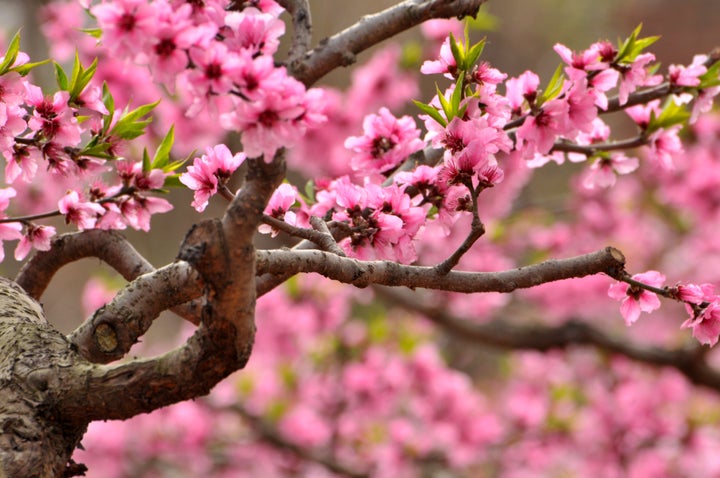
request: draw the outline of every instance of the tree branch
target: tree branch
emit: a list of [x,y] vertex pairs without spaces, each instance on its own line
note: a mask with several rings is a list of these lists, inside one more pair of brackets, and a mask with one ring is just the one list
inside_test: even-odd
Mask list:
[[703,348],[699,345],[673,349],[636,344],[611,335],[586,322],[572,320],[558,326],[548,326],[532,324],[518,325],[499,320],[483,324],[479,324],[471,320],[454,316],[444,309],[430,305],[421,300],[414,294],[379,286],[373,288],[377,293],[395,305],[420,313],[451,334],[464,340],[495,347],[514,350],[518,349],[543,351],[566,348],[575,345],[589,345],[605,351],[625,356],[636,361],[655,366],[663,366],[675,368],[696,384],[720,391],[720,371],[710,366],[704,359]]
[[347,66],[355,62],[357,54],[399,33],[430,19],[472,16],[476,15],[480,7],[487,0],[407,0],[380,12],[363,17],[359,22],[337,34],[320,42],[316,48],[307,53],[304,60],[290,66],[289,72],[307,86],[314,84],[317,80],[339,66]]
[[99,309],[86,321],[70,334],[69,339],[76,347],[83,358],[94,363],[106,363],[122,358],[149,328],[161,312],[199,297],[203,294],[203,282],[198,272],[185,262],[179,261],[138,277],[119,292],[110,303]]
[[279,3],[291,15],[293,27],[293,32],[292,41],[287,62],[291,70],[305,55],[310,48],[312,39],[312,25],[310,4],[308,0],[280,0]]
[[33,298],[39,299],[55,273],[64,266],[72,262],[89,257],[96,257],[109,265],[130,282],[140,275],[156,270],[119,232],[94,229],[80,232],[64,234],[55,237],[52,241],[50,250],[37,252],[21,269],[14,280]]
[[257,266],[259,274],[293,274],[301,272],[315,272],[331,279],[361,287],[365,287],[372,284],[441,290],[467,293],[480,292],[511,292],[520,288],[527,288],[554,281],[602,273],[618,279],[624,271],[624,257],[620,251],[610,247],[595,252],[567,259],[553,260],[512,270],[497,272],[471,272],[451,271],[446,274],[439,274],[434,267],[400,265],[390,261],[362,261],[315,250],[277,250],[257,252]]

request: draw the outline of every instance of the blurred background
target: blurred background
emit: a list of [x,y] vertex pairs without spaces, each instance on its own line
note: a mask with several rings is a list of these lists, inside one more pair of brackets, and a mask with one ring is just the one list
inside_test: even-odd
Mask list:
[[[717,26],[720,22],[720,3],[716,0],[569,0],[491,0],[482,8],[492,16],[486,34],[489,40],[482,57],[505,73],[514,76],[528,69],[537,71],[546,82],[560,61],[552,49],[555,43],[560,42],[575,50],[583,49],[595,41],[605,38],[615,43],[619,37],[626,37],[638,24],[643,23],[643,36],[658,35],[662,37],[652,48],[664,68],[673,63],[689,63],[694,54],[707,52],[720,45]],[[169,199],[175,203],[175,211],[155,216],[151,233],[125,232],[136,248],[154,264],[160,266],[172,261],[189,226],[201,218],[190,206],[191,196],[188,191],[174,191]],[[88,275],[98,273],[112,275],[98,260],[88,259],[63,269],[55,278],[42,300],[50,319],[64,331],[72,330],[83,318],[80,305],[80,294]],[[0,27],[8,38],[22,26],[22,48],[36,61],[47,57],[46,46],[38,28],[37,14],[45,2],[38,0],[0,0]],[[371,0],[357,2],[330,0],[311,0],[315,42],[350,25],[362,16],[390,6],[398,2]],[[562,183],[557,169],[550,167],[537,177],[536,194]],[[153,327],[150,337],[170,337],[177,328],[177,320],[169,317]],[[347,85],[349,69],[334,72],[319,83],[341,88]],[[0,273],[12,278],[19,267],[12,259],[11,245],[5,250],[8,257],[0,267]],[[406,41],[420,37],[416,30],[402,34],[398,41]],[[209,213],[219,215],[223,212],[219,203],[208,209]],[[422,100],[428,101],[434,88],[430,82]],[[358,58],[360,62],[366,61],[371,53],[365,53]],[[52,82],[51,68],[45,70]]]

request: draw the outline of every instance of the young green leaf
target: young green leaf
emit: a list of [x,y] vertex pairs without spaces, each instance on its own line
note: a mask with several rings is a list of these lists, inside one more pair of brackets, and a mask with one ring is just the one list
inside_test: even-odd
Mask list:
[[427,114],[439,124],[444,127],[448,126],[447,125],[447,121],[440,113],[436,108],[430,105],[419,102],[420,101],[413,100],[414,104],[423,112]]
[[172,125],[168,132],[158,147],[153,158],[151,165],[151,169],[163,169],[168,165],[171,151],[174,141],[174,125]]
[[26,76],[31,70],[39,66],[41,66],[50,62],[50,59],[46,59],[38,62],[31,62],[20,65],[10,68],[9,72],[10,71],[14,71],[22,76]]
[[115,124],[110,131],[109,134],[125,139],[133,139],[143,134],[147,125],[152,121],[152,118],[144,118],[158,105],[160,100],[150,104],[142,105],[131,111],[126,110],[119,120]]
[[660,129],[668,128],[675,125],[685,123],[689,119],[690,114],[683,104],[678,104],[670,97],[665,103],[661,112],[656,118],[654,114],[652,114],[647,128],[647,133],[651,133]]
[[564,83],[563,66],[559,65],[556,69],[546,88],[544,90],[540,96],[538,100],[538,105],[541,105],[550,100],[558,96],[562,90],[563,85]]
[[56,82],[57,82],[59,88],[64,91],[67,91],[69,87],[68,78],[61,65],[56,62],[54,62]]
[[5,74],[12,66],[16,60],[17,56],[19,52],[20,40],[20,32],[18,31],[11,40],[2,62],[0,65],[0,75]]

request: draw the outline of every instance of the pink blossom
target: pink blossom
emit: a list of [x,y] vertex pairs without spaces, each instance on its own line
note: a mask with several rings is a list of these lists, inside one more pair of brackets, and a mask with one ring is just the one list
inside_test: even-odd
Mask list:
[[648,140],[648,147],[647,147],[649,159],[654,161],[666,170],[672,170],[674,167],[674,158],[678,157],[682,154],[684,150],[682,142],[679,137],[681,126],[677,125],[667,129],[660,129],[651,134]]
[[[290,209],[298,199],[298,192],[295,187],[287,183],[282,183],[276,190],[271,197],[265,209],[265,214],[269,215],[277,219],[282,220],[292,225],[296,225],[296,214]],[[260,233],[271,233],[274,238],[279,232],[266,224],[261,224],[258,229]]]
[[630,65],[622,65],[619,70],[620,72],[620,83],[618,96],[620,105],[626,104],[630,93],[634,92],[639,86],[654,86],[659,84],[662,80],[662,75],[649,75],[647,68],[648,64],[656,59],[652,53],[641,53]]
[[628,157],[623,153],[613,153],[608,157],[602,157],[597,159],[590,168],[583,181],[583,185],[588,189],[592,189],[596,187],[605,188],[612,187],[616,181],[616,174],[623,175],[635,171],[639,166],[639,160],[635,157]]
[[[635,322],[639,317],[641,312],[652,312],[660,307],[660,301],[656,294],[640,288],[623,282],[618,282],[611,285],[608,291],[608,295],[612,298],[621,301],[620,312],[628,326]],[[633,275],[633,279],[646,285],[658,288],[664,284],[665,280],[665,275],[653,270],[642,273]]]
[[529,104],[533,104],[537,96],[537,92],[540,81],[539,77],[534,73],[530,71],[526,71],[518,77],[508,79],[505,84],[506,88],[506,96],[514,113],[521,114],[523,105],[526,100]]
[[54,94],[52,99],[44,97],[39,87],[28,87],[28,103],[34,106],[34,111],[28,122],[28,127],[40,133],[44,139],[52,141],[62,146],[76,146],[80,143],[81,137],[80,128],[72,110],[68,107],[69,93],[65,91],[59,91]]
[[572,131],[579,131],[585,133],[590,133],[594,127],[594,121],[598,114],[596,104],[596,93],[593,89],[588,89],[585,80],[578,80],[568,91],[565,98],[568,104],[568,130],[565,134],[572,134]]
[[438,60],[428,60],[423,63],[420,70],[422,74],[442,74],[446,77],[452,79],[457,73],[457,64],[450,47],[450,36],[443,43],[440,49]]
[[607,68],[607,63],[601,62],[600,54],[597,49],[597,45],[591,45],[591,47],[581,52],[574,52],[558,42],[553,48],[556,52],[568,66],[564,69],[569,79],[575,81],[587,78],[588,72],[595,71]]
[[392,169],[399,165],[408,155],[424,147],[424,142],[419,139],[420,132],[412,118],[408,116],[404,116],[398,119],[386,108],[381,108],[379,113],[367,116],[363,123],[364,136],[355,136],[347,138],[345,142],[345,147],[355,152],[351,163],[354,170],[364,172],[377,172],[381,173]]
[[75,190],[71,190],[58,201],[58,209],[65,217],[66,223],[73,223],[81,230],[90,229],[94,228],[98,217],[104,213],[105,209],[100,205],[92,202],[88,202],[81,200],[79,193]]
[[286,415],[280,420],[279,427],[281,432],[295,443],[305,447],[314,447],[326,444],[330,438],[332,433],[331,429],[323,418],[318,413],[307,406],[296,406]]
[[293,145],[305,133],[305,127],[301,119],[305,111],[303,106],[304,101],[305,89],[301,83],[287,76],[283,76],[273,85],[267,84],[264,90],[251,102],[239,101],[234,111],[220,116],[221,125],[226,129],[242,132],[243,150],[248,157],[257,157],[264,155],[267,162],[271,161],[274,154],[280,147]]
[[0,103],[0,151],[4,152],[8,152],[12,151],[15,144],[15,137],[20,134],[26,129],[27,125],[24,119],[25,113],[21,107]]
[[229,50],[225,44],[218,42],[213,42],[202,48],[196,47],[189,49],[189,56],[195,67],[188,76],[188,80],[196,96],[202,97],[212,94],[223,94],[229,92],[233,86],[232,78],[238,74],[247,60],[236,53]]
[[141,230],[146,232],[150,230],[150,219],[153,214],[168,212],[173,209],[172,204],[166,199],[150,196],[133,195],[120,201],[120,208],[123,218],[129,226],[137,230]]
[[244,152],[233,155],[224,143],[212,147],[206,147],[206,154],[195,158],[192,165],[188,167],[187,172],[180,175],[179,180],[189,188],[195,191],[194,198],[192,205],[198,212],[204,211],[208,204],[209,198],[217,192],[218,185],[227,180],[246,158]]
[[272,14],[263,13],[252,7],[239,12],[231,12],[224,17],[227,28],[222,31],[226,37],[225,41],[230,48],[234,50],[246,49],[253,55],[260,53],[267,55],[272,55],[276,52],[279,45],[279,39],[285,32],[285,23]]
[[707,72],[707,68],[704,64],[707,59],[707,55],[695,55],[692,64],[687,67],[680,65],[670,65],[668,71],[668,77],[671,84],[681,86],[694,87],[699,85],[701,81],[699,77]]
[[32,248],[34,248],[39,251],[46,251],[50,249],[52,237],[56,234],[56,230],[54,227],[41,225],[29,224],[26,230],[16,248],[14,254],[15,259],[19,261],[25,258]]
[[519,147],[523,152],[523,157],[528,158],[534,157],[535,153],[544,154],[548,153],[552,148],[556,139],[568,130],[568,115],[569,107],[568,103],[559,99],[555,99],[545,103],[539,113],[526,117],[523,123],[517,130],[517,138],[519,143]]
[[97,5],[91,8],[92,14],[97,18],[98,24],[103,31],[103,40],[112,52],[124,58],[134,59],[138,52],[143,51],[155,33],[156,21],[155,17],[157,5],[143,0],[116,0]]
[[692,335],[702,344],[713,346],[717,343],[720,336],[720,302],[716,299],[698,311],[694,311],[692,316],[683,323],[681,327],[686,328],[692,328]]

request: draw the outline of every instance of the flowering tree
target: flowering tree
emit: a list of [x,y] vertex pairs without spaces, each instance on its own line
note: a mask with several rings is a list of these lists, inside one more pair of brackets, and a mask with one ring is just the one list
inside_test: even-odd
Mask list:
[[[717,474],[719,401],[705,389],[720,389],[720,374],[711,348],[720,338],[720,299],[714,292],[720,149],[720,120],[711,113],[713,97],[720,91],[718,52],[696,55],[688,65],[659,70],[649,49],[657,37],[643,37],[639,27],[617,45],[603,40],[577,52],[556,44],[560,67],[545,82],[530,70],[511,78],[482,60],[484,41],[473,42],[459,18],[476,16],[484,0],[406,0],[312,46],[309,1],[88,0],[50,3],[43,12],[55,62],[32,62],[12,37],[0,62],[0,151],[5,159],[5,188],[0,190],[0,240],[16,242],[15,259],[29,258],[13,281],[0,281],[0,378],[0,460],[3,476],[77,476],[88,470],[98,476],[413,476],[445,470],[461,475],[683,476],[698,468]],[[37,302],[58,269],[84,257],[99,257],[129,282],[112,295],[93,282],[87,296],[90,317],[66,337],[55,329]],[[418,70],[437,79],[437,95],[420,99],[415,76],[398,68],[398,49],[387,47],[358,69],[348,92],[313,86],[332,69],[354,63],[356,54],[424,21],[429,57]],[[189,206],[202,213],[211,201],[225,201],[224,215],[199,222],[186,234],[173,263],[155,269],[116,230],[151,230],[151,215]],[[583,163],[564,213],[516,205],[534,170],[548,163]],[[176,349],[152,358],[123,360],[160,313],[170,308],[194,328]],[[45,92],[31,80],[35,68],[54,68],[58,88]],[[612,114],[628,116],[636,126],[627,137],[612,131],[604,119]],[[293,247],[254,248],[257,233],[295,239]],[[163,195],[172,187],[191,188],[192,205],[171,204]],[[292,27],[289,53],[278,55],[286,11]],[[78,231],[59,234],[54,216]],[[412,100],[416,118],[398,111]]]

